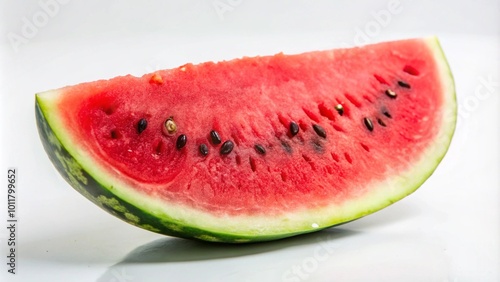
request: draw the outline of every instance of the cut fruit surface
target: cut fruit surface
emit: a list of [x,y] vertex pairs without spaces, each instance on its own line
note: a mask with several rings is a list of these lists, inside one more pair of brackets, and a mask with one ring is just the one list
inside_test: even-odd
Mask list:
[[383,208],[413,192],[430,176],[446,152],[455,129],[456,105],[453,79],[437,39],[428,38],[387,42],[355,48],[312,52],[295,55],[281,54],[183,66],[138,77],[126,76],[71,86],[36,94],[37,124],[45,149],[58,170],[75,189],[109,212],[134,225],[163,234],[211,241],[240,242],[271,240],[314,231],[356,219]]

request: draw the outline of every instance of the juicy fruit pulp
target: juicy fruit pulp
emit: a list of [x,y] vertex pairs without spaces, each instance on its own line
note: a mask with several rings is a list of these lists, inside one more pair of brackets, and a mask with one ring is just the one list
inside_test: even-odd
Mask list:
[[456,109],[453,82],[436,39],[415,39],[384,43],[358,48],[250,58],[215,63],[191,64],[138,77],[127,76],[62,88],[37,95],[38,123],[46,150],[63,175],[77,190],[102,207],[133,224],[159,233],[217,241],[239,242],[274,239],[317,230],[358,218],[384,207],[414,191],[433,171],[447,150],[454,129]]

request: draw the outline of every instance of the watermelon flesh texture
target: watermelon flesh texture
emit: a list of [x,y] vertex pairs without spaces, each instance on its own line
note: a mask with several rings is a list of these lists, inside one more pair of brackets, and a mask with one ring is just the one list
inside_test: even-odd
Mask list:
[[[297,55],[282,54],[195,65],[191,64],[138,77],[126,76],[72,86],[37,94],[37,118],[40,135],[51,160],[71,185],[96,204],[128,222],[143,228],[168,235],[212,241],[241,242],[270,240],[318,230],[362,217],[395,202],[417,189],[432,173],[446,152],[454,132],[456,111],[453,80],[444,56],[435,37],[381,43],[358,48],[311,52]],[[176,131],[167,132],[165,121],[176,124]],[[217,131],[221,143],[215,142],[210,131]]]

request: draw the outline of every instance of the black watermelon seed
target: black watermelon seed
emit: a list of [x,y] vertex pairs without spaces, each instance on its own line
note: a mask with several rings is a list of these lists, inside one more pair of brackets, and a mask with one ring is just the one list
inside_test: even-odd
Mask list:
[[291,154],[292,152],[292,148],[291,148],[290,144],[285,141],[281,141],[281,144],[283,148],[286,152]]
[[256,151],[258,153],[262,155],[265,155],[266,154],[266,150],[265,149],[262,145],[258,144],[257,143],[254,147],[254,148]]
[[386,117],[391,118],[392,118],[392,117],[388,111],[383,111],[383,113]]
[[312,142],[313,147],[316,152],[321,153],[323,152],[323,148],[321,143],[317,140]]
[[142,118],[143,119],[140,119],[137,125],[137,130],[139,134],[143,132],[147,127],[148,124],[146,119]]
[[200,153],[204,156],[208,155],[209,151],[209,149],[207,145],[205,144],[201,144],[199,147],[199,149]]
[[373,131],[374,127],[372,122],[369,118],[365,117],[364,119],[364,123],[366,127],[369,131]]
[[187,141],[187,136],[184,134],[182,134],[178,136],[176,143],[176,148],[180,150],[181,149],[186,145]]
[[293,121],[291,121],[289,127],[291,135],[294,136],[299,133],[299,127],[297,123]]
[[116,130],[112,130],[110,134],[110,135],[112,139],[116,139],[120,138],[121,134],[117,131]]
[[221,140],[219,135],[217,131],[213,130],[210,132],[210,136],[212,144],[217,145],[221,143]]
[[378,117],[377,121],[381,126],[386,127],[386,125],[384,121],[379,118]]
[[411,88],[410,84],[407,83],[403,81],[398,81],[398,85],[404,88],[408,88],[409,89]]
[[317,135],[323,138],[326,138],[326,133],[324,129],[320,126],[316,124],[315,125],[314,123],[313,128]]
[[339,104],[335,106],[335,108],[339,115],[342,116],[344,112],[344,108],[343,107],[341,104]]
[[233,142],[228,140],[223,143],[220,149],[220,154],[225,155],[229,154],[233,149],[234,148],[234,144]]
[[393,98],[393,99],[397,97],[397,94],[393,91],[389,89],[388,88],[385,92],[385,94],[391,98]]

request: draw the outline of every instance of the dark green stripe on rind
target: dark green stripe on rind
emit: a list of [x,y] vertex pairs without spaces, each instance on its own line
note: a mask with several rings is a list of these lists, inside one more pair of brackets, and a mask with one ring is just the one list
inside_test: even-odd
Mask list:
[[144,229],[161,234],[185,238],[196,239],[219,242],[236,243],[263,241],[277,239],[294,235],[295,234],[283,234],[271,236],[260,236],[256,237],[244,236],[237,236],[212,232],[178,224],[160,217],[156,217],[145,211],[138,208],[117,196],[110,191],[112,187],[108,188],[102,185],[88,173],[68,151],[60,141],[48,123],[45,117],[41,106],[37,97],[36,106],[36,120],[39,134],[45,150],[53,164],[66,181],[77,191],[91,201],[109,213],[131,224]]

